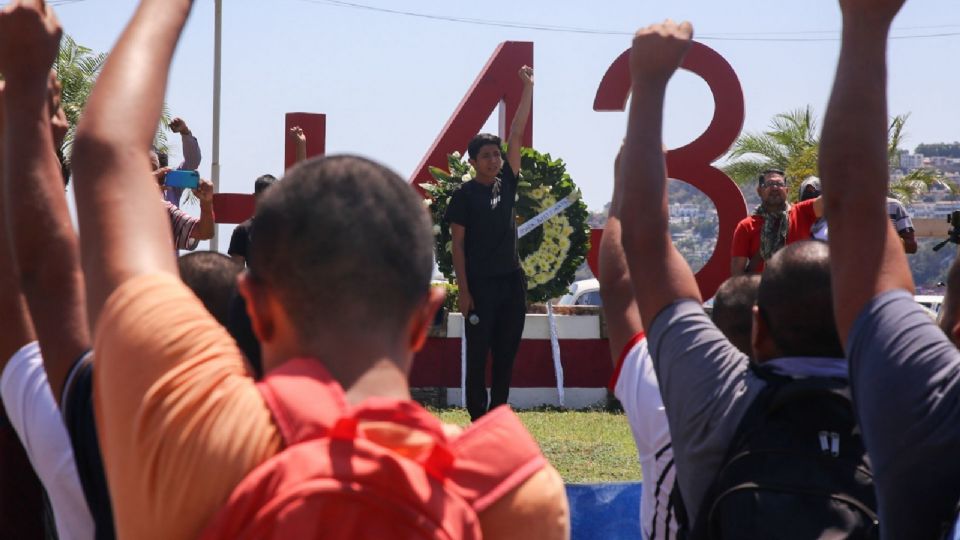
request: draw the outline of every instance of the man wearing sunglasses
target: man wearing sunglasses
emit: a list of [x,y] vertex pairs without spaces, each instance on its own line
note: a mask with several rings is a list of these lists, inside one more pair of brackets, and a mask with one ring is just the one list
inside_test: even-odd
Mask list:
[[731,276],[759,273],[763,270],[764,262],[785,245],[811,237],[811,227],[822,214],[822,204],[819,198],[807,200],[791,205],[787,199],[787,187],[784,171],[769,168],[759,175],[757,192],[762,202],[753,213],[739,222],[734,233],[731,252]]

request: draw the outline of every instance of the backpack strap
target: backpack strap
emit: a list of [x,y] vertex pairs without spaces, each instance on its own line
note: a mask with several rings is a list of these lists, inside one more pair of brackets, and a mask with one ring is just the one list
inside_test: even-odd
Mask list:
[[291,359],[273,370],[261,381],[257,383],[258,389],[271,412],[285,443],[288,446],[314,438],[325,436],[329,430],[348,411],[348,405],[342,388],[318,360],[305,358]]
[[457,459],[448,476],[458,491],[479,513],[527,480],[534,474],[546,466],[547,462],[538,445],[523,425],[519,418],[508,406],[500,406],[487,413],[451,442],[451,447]]
[[776,373],[770,367],[751,363],[750,368],[759,378],[765,381],[767,385],[750,408],[755,409],[749,417],[750,421],[745,417],[741,424],[745,429],[780,409],[789,403],[810,395],[817,394],[821,395],[825,393],[842,400],[852,407],[852,400],[848,380],[830,377],[806,377],[796,378]]

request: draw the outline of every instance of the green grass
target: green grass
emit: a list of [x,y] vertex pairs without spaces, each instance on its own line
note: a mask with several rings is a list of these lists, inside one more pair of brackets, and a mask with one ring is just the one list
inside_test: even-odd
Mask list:
[[[578,411],[552,409],[518,410],[518,415],[540,445],[544,453],[567,483],[640,481],[641,477],[636,448],[624,413],[614,413],[596,410]],[[463,408],[432,409],[444,422],[465,426],[469,423],[469,416]]]

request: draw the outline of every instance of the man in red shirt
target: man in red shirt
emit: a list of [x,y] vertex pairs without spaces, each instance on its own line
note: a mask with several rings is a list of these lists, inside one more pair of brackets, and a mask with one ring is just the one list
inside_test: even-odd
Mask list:
[[762,172],[759,177],[757,192],[760,197],[761,202],[752,215],[740,221],[735,230],[732,245],[731,275],[735,276],[761,272],[764,266],[764,262],[785,245],[811,237],[811,227],[823,213],[820,197],[791,205],[787,200],[787,187],[783,171],[771,169]]

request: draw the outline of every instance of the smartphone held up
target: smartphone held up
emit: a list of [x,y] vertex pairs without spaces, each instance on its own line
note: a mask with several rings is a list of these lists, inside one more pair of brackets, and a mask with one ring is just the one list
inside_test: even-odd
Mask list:
[[174,170],[167,173],[164,180],[164,185],[168,187],[181,188],[197,189],[199,186],[200,177],[198,171],[184,170]]

